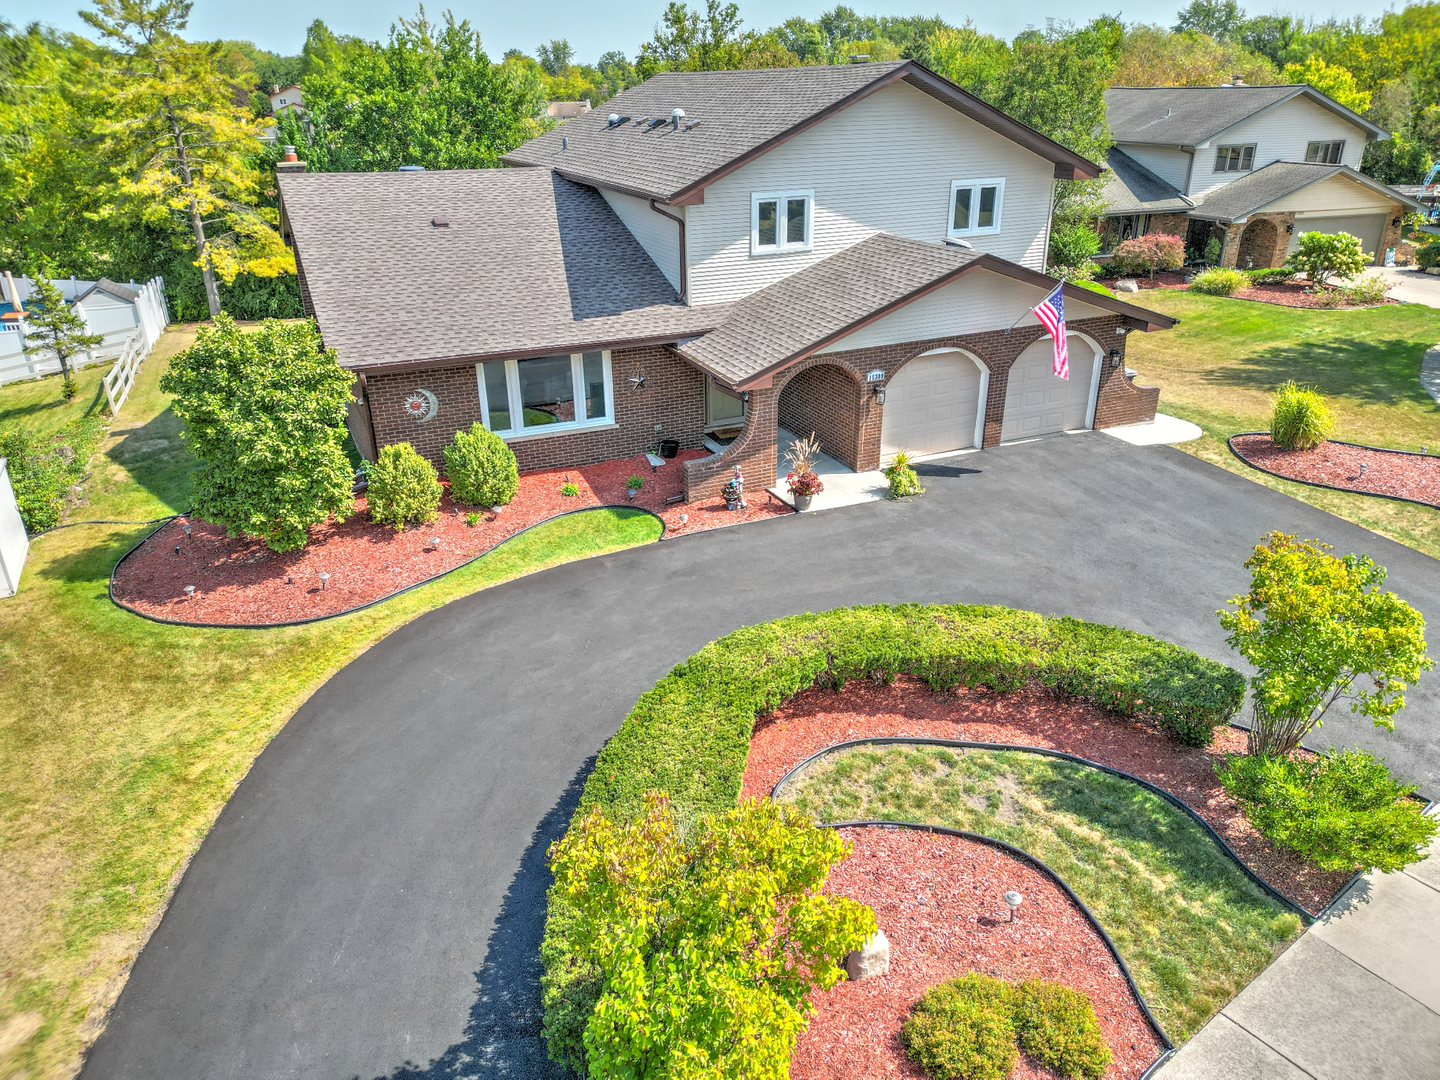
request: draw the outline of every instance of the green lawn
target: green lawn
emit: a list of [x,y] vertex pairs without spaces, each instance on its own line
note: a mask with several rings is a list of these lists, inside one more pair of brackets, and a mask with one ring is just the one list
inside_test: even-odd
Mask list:
[[[98,415],[107,404],[101,381],[110,368],[110,364],[96,364],[75,373],[80,392],[71,402],[65,402],[61,396],[61,377],[57,374],[40,379],[11,383],[0,388],[0,427],[17,427],[41,433],[53,433],[72,421],[86,415]],[[122,416],[130,409],[122,408]]]
[[1330,403],[1338,421],[1337,439],[1391,448],[1440,452],[1440,408],[1419,385],[1419,366],[1424,350],[1440,342],[1440,310],[1412,304],[1353,310],[1307,310],[1173,291],[1153,290],[1138,298],[1144,307],[1182,318],[1179,326],[1167,332],[1130,336],[1126,362],[1138,371],[1137,383],[1161,387],[1160,410],[1197,423],[1206,433],[1200,440],[1180,445],[1180,449],[1440,558],[1440,510],[1372,497],[1327,491],[1274,478],[1245,466],[1230,454],[1224,440],[1236,432],[1268,429],[1270,395],[1287,379],[1317,386]]
[[[363,612],[310,626],[264,631],[184,629],[145,621],[115,608],[106,598],[107,576],[116,559],[146,532],[145,528],[84,525],[35,539],[18,595],[0,603],[0,950],[0,1076],[68,1076],[118,993],[125,973],[189,858],[252,761],[301,703],[335,670],[410,619],[467,593],[544,567],[654,540],[660,525],[644,512],[597,510],[537,527],[452,575]],[[73,508],[69,518],[147,519],[186,508],[192,459],[177,438],[179,424],[156,386],[168,356],[193,340],[193,330],[169,332],[152,355],[84,484],[88,504]],[[86,406],[46,407],[57,380],[0,387],[0,420],[57,428]]]
[[817,762],[780,795],[819,821],[878,819],[934,824],[975,832],[1008,842],[1045,861],[1068,883],[1110,934],[1150,1006],[1173,1039],[1182,1042],[1259,973],[1300,930],[1300,920],[1259,889],[1189,817],[1135,783],[1082,765],[1022,752],[963,751],[937,747],[896,745],[843,751]]

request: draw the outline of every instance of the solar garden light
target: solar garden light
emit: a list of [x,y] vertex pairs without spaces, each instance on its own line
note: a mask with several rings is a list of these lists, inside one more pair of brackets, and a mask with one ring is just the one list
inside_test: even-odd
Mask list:
[[193,596],[195,592],[195,586],[191,585],[186,585],[183,590],[187,596],[187,600],[193,600]]
[[192,526],[188,523],[183,526],[183,529],[188,540],[192,537]]
[[1003,898],[1009,909],[1010,913],[1010,921],[1014,922],[1016,910],[1024,903],[1024,897],[1018,891],[1012,890],[1008,890],[1004,893]]
[[432,536],[430,539],[431,546],[438,549],[440,542],[440,538],[437,536]]
[[683,513],[679,515],[679,520],[682,526],[688,523],[688,513]]
[[318,575],[321,585],[322,591],[324,591],[330,577],[329,572],[320,572]]

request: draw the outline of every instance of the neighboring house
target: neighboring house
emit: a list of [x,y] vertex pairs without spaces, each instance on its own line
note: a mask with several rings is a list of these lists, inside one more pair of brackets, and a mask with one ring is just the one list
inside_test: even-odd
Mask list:
[[507,154],[503,170],[306,175],[299,161],[279,166],[283,234],[294,246],[304,303],[343,365],[356,373],[359,399],[352,426],[361,447],[408,441],[437,464],[453,432],[478,420],[507,439],[523,468],[572,467],[640,453],[664,439],[717,452],[684,464],[687,497],[712,497],[739,465],[756,489],[775,482],[778,428],[818,436],[825,451],[855,470],[872,470],[901,450],[930,454],[1079,428],[1109,426],[1153,419],[1159,390],[1134,386],[1123,363],[1127,331],[1167,329],[1175,320],[1076,286],[1065,285],[1071,375],[1067,382],[1051,375],[1052,343],[1030,310],[1057,284],[1044,271],[1055,180],[1096,176],[1099,168],[911,61],[833,67],[660,74],[609,102],[610,114],[587,112]]
[[547,104],[547,116],[551,118],[565,120],[574,118],[590,111],[592,107],[589,99],[579,101],[552,101]]
[[284,87],[274,87],[269,96],[272,114],[278,116],[283,112],[289,111],[299,115],[304,115],[302,93],[301,88],[297,85],[292,84]]
[[1308,85],[1256,86],[1237,84],[1214,87],[1111,88],[1106,94],[1108,124],[1114,139],[1104,193],[1108,206],[1102,232],[1104,254],[1129,237],[1158,232],[1184,237],[1189,251],[1202,254],[1212,235],[1222,239],[1221,265],[1244,268],[1281,266],[1305,231],[1352,233],[1379,264],[1387,248],[1401,248],[1400,227],[1404,214],[1419,207],[1416,201],[1358,172],[1367,142],[1390,138],[1387,132]]

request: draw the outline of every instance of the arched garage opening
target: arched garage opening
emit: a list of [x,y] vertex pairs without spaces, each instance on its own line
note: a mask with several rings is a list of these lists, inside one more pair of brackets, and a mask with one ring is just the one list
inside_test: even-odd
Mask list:
[[888,380],[881,424],[881,464],[889,463],[899,451],[921,456],[980,446],[983,433],[983,406],[990,372],[978,358],[960,349],[938,349],[914,357]]
[[801,438],[814,433],[824,453],[842,462],[850,469],[857,470],[860,452],[860,427],[863,413],[862,398],[863,390],[856,376],[844,368],[830,364],[821,364],[799,372],[789,380],[780,393],[777,412],[780,445],[786,445],[785,431]]
[[1097,343],[1087,335],[1072,332],[1067,339],[1069,359],[1069,380],[1053,375],[1054,345],[1048,334],[1025,349],[1009,370],[1001,437],[1004,442],[1093,426],[1096,396],[1103,355]]

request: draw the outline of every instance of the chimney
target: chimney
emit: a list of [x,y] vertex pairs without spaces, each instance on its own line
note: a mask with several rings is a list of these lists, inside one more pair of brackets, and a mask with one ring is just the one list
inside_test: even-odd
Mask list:
[[284,149],[285,153],[281,161],[277,163],[275,168],[277,173],[304,173],[306,169],[306,163],[299,160],[294,145],[286,145]]

